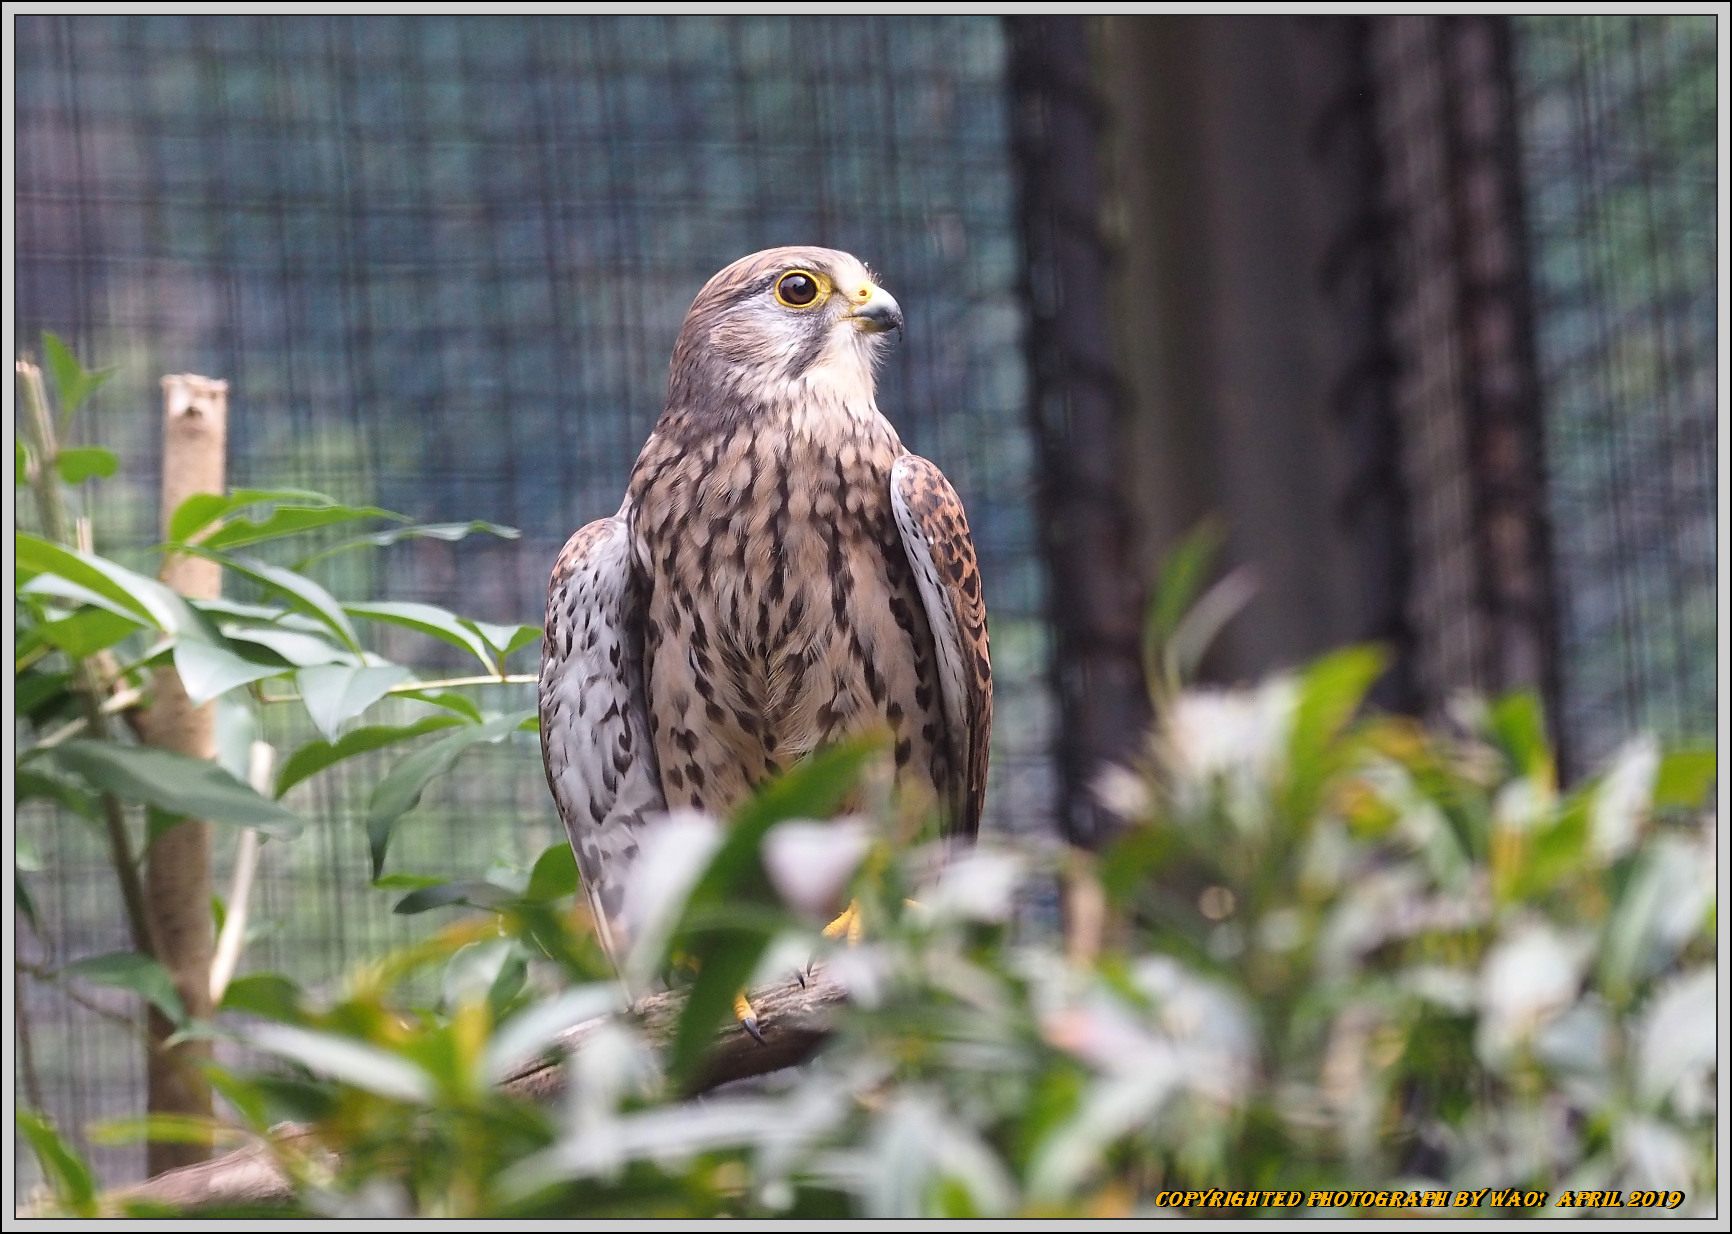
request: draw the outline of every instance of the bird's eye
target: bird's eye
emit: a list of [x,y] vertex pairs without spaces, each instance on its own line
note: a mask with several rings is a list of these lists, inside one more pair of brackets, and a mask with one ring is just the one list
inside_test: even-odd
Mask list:
[[807,271],[795,270],[784,274],[778,281],[775,288],[775,297],[782,305],[793,308],[811,307],[819,299],[820,287],[818,279]]

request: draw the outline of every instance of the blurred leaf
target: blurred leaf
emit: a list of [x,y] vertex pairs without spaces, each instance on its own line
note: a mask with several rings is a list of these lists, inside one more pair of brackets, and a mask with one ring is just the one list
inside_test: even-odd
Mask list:
[[[273,489],[235,489],[225,496],[205,493],[195,494],[184,500],[170,518],[169,536],[170,542],[183,543],[191,539],[220,519],[250,506],[264,504],[319,508],[340,506],[339,502],[328,495],[310,490],[291,488]],[[389,514],[397,519],[404,516]]]
[[433,1077],[408,1059],[371,1045],[342,1036],[279,1024],[264,1024],[244,1034],[243,1039],[255,1047],[301,1064],[313,1072],[383,1097],[412,1104],[430,1102],[437,1092]]
[[126,569],[104,558],[71,551],[28,532],[17,531],[14,538],[17,567],[41,574],[54,574],[109,601],[155,628],[174,633],[188,632],[188,628],[200,629],[183,600],[161,583]]
[[[699,964],[698,976],[679,1021],[670,1055],[670,1074],[681,1087],[690,1084],[721,1020],[729,1013],[735,996],[751,976],[780,919],[781,903],[761,862],[760,847],[767,831],[786,819],[822,819],[832,815],[855,789],[862,767],[885,746],[882,736],[870,733],[813,753],[760,790],[736,812],[723,842],[687,900],[680,928],[674,932],[667,961],[676,949]],[[738,910],[749,903],[771,910],[757,919]]]
[[97,447],[75,447],[61,450],[56,459],[56,468],[65,483],[76,486],[93,477],[112,477],[118,469],[118,459],[111,451]]
[[22,438],[15,438],[15,484],[20,486],[28,484],[29,478],[30,456]]
[[53,748],[50,754],[59,764],[96,788],[114,793],[124,800],[142,802],[169,813],[209,821],[256,828],[272,838],[289,839],[299,834],[303,824],[298,816],[239,781],[214,763],[159,749],[123,745],[117,742],[74,739]]
[[[213,1063],[207,1063],[200,1070],[216,1092],[227,1101],[255,1131],[264,1132],[268,1124],[268,1111],[265,1097],[252,1082],[235,1076]],[[237,977],[236,982],[248,979]],[[231,991],[235,982],[231,982]]]
[[400,915],[414,915],[440,907],[460,905],[495,911],[503,909],[519,898],[516,892],[484,880],[473,879],[444,882],[419,888],[402,898],[394,907],[393,912]]
[[1547,791],[1553,790],[1556,784],[1554,763],[1546,733],[1543,709],[1537,696],[1530,691],[1519,691],[1502,697],[1492,704],[1489,716],[1492,734],[1519,771]]
[[1182,617],[1166,641],[1163,663],[1170,677],[1170,684],[1182,684],[1190,679],[1224,627],[1254,598],[1259,586],[1255,573],[1249,566],[1241,566],[1211,586]]
[[1604,931],[1599,962],[1599,983],[1614,1004],[1627,1003],[1643,981],[1661,971],[1693,937],[1702,931],[1716,899],[1713,873],[1702,852],[1674,836],[1662,835],[1643,846]]
[[427,784],[434,778],[449,770],[458,758],[476,744],[501,741],[535,712],[518,712],[502,716],[477,726],[468,726],[400,760],[376,787],[369,801],[367,824],[374,879],[381,875],[387,844],[397,820],[416,805]]
[[14,874],[15,906],[40,938],[41,932],[41,924],[34,901],[28,890],[21,868],[15,867]]
[[301,1008],[303,997],[301,989],[287,977],[274,973],[264,973],[232,978],[225,990],[218,1010],[252,1015],[287,1023],[298,1023],[303,1019]]
[[1305,668],[1299,680],[1299,696],[1291,722],[1288,757],[1290,779],[1287,796],[1288,817],[1295,820],[1309,818],[1314,810],[1317,793],[1332,768],[1329,752],[1341,732],[1361,706],[1365,696],[1387,665],[1387,655],[1377,647],[1353,647],[1325,655]]
[[59,971],[60,976],[75,977],[93,984],[129,990],[142,996],[178,1026],[186,1021],[185,1008],[169,974],[157,960],[141,954],[128,952],[118,952],[86,958],[64,966]]
[[435,715],[401,726],[379,725],[355,728],[335,741],[315,740],[297,749],[282,766],[276,782],[275,794],[279,799],[296,784],[316,773],[345,759],[434,731],[460,725],[462,721],[453,716]]
[[200,542],[203,547],[213,550],[225,550],[301,534],[335,524],[366,519],[403,519],[404,516],[372,506],[321,505],[312,506],[275,505],[261,521],[243,517],[231,518]]
[[1695,747],[1671,751],[1662,756],[1653,786],[1653,802],[1656,808],[1694,808],[1700,805],[1712,787],[1717,774],[1717,752],[1711,747]]
[[56,699],[65,699],[73,677],[69,672],[51,672],[32,670],[15,678],[14,710],[16,714],[30,717],[33,722],[37,722],[37,712]]
[[[249,658],[256,656],[261,663],[272,655],[286,667],[304,668],[336,663],[355,664],[360,657],[330,641],[321,624],[318,634],[273,626],[244,625],[237,623],[223,623],[221,633],[232,642],[241,645],[236,649]],[[262,648],[261,652],[250,652],[249,644]]]
[[121,1146],[144,1142],[223,1146],[244,1142],[246,1137],[235,1128],[215,1118],[187,1115],[158,1113],[139,1118],[121,1118],[101,1120],[90,1125],[89,1136],[93,1144],[105,1146]]
[[197,707],[234,688],[259,680],[279,675],[286,671],[282,667],[254,662],[215,644],[192,641],[177,641],[173,651],[175,666],[190,701]]
[[1636,1072],[1638,1098],[1651,1108],[1659,1105],[1675,1093],[1681,1081],[1694,1072],[1706,1086],[1714,1072],[1717,1059],[1717,1006],[1715,969],[1702,967],[1665,983],[1645,1010],[1637,1049]]
[[1145,620],[1144,641],[1146,668],[1158,670],[1164,648],[1198,594],[1226,538],[1224,527],[1218,519],[1208,518],[1186,533],[1169,551],[1163,560]]
[[196,493],[184,499],[171,516],[169,532],[170,542],[185,542],[198,532],[211,525],[224,513],[233,507],[229,499],[218,494]]
[[362,651],[356,633],[343,608],[323,587],[302,575],[245,556],[200,552],[283,594],[297,607],[317,618],[333,632],[346,647],[358,654]]
[[20,803],[30,799],[40,799],[54,801],[81,817],[93,822],[101,821],[102,816],[98,802],[94,796],[67,782],[31,768],[15,768],[15,802]]
[[332,665],[303,668],[296,677],[305,707],[315,724],[328,740],[335,741],[340,727],[344,721],[360,713],[384,696],[392,687],[410,677],[410,669],[393,664],[367,667]]
[[87,608],[62,619],[36,627],[41,637],[75,659],[82,659],[113,646],[141,628],[148,628],[135,616],[117,614],[105,608]]
[[28,1140],[59,1203],[67,1212],[77,1216],[94,1217],[97,1213],[95,1184],[88,1167],[71,1146],[65,1142],[47,1118],[20,1104],[15,1111],[15,1123]]
[[622,1009],[624,1002],[620,986],[614,982],[599,982],[566,990],[552,1000],[526,1010],[507,1021],[489,1042],[481,1064],[484,1076],[489,1084],[499,1084],[516,1069],[540,1056],[550,1048],[561,1033],[587,1021]]
[[495,666],[485,641],[462,620],[445,610],[432,605],[412,602],[375,602],[351,604],[344,607],[351,615],[364,619],[387,623],[427,634],[474,654],[489,673],[495,672]]
[[479,520],[463,523],[420,524],[391,528],[350,539],[319,551],[297,562],[294,568],[301,571],[320,560],[361,547],[383,547],[408,538],[429,538],[453,543],[475,533],[486,533],[505,539],[517,539],[522,534],[519,530]]
[[475,632],[493,649],[497,652],[501,661],[515,651],[540,639],[542,635],[542,627],[516,624],[499,625],[466,619],[462,623]]
[[428,703],[456,713],[476,724],[484,723],[485,717],[474,700],[465,695],[453,690],[439,691],[417,691],[400,691],[399,697]]
[[561,842],[548,847],[537,860],[531,873],[525,895],[528,899],[545,901],[559,899],[575,894],[578,888],[578,873],[573,851],[569,843]]
[[84,401],[111,378],[115,370],[111,368],[92,372],[85,369],[61,339],[51,332],[44,331],[42,338],[44,353],[61,407],[60,425],[63,429]]

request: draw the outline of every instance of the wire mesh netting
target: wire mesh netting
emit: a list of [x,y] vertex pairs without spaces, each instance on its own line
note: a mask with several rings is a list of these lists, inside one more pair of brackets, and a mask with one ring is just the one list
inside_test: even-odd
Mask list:
[[1638,727],[1675,737],[1712,734],[1717,717],[1716,554],[1717,423],[1716,244],[1716,21],[1712,16],[1532,18],[1518,22],[1523,144],[1547,447],[1547,482],[1559,577],[1564,729],[1583,766],[1591,767]]
[[[854,251],[877,270],[908,312],[906,336],[880,380],[880,402],[911,447],[944,467],[971,512],[992,618],[999,702],[987,827],[1041,828],[1050,810],[1040,584],[1031,525],[1018,264],[1001,28],[994,19],[395,18],[26,17],[16,21],[17,305],[20,342],[53,329],[90,364],[118,368],[72,436],[118,452],[123,472],[93,495],[97,547],[138,566],[156,537],[160,374],[193,371],[229,380],[229,474],[232,485],[304,486],[431,520],[483,518],[523,529],[521,540],[407,543],[323,577],[340,596],[425,600],[483,620],[538,622],[549,565],[570,530],[617,507],[630,466],[661,406],[671,345],[690,299],[707,276],[740,255],[772,244],[817,243]],[[298,842],[266,845],[258,892],[259,933],[242,964],[320,983],[416,929],[390,912],[392,895],[369,887],[362,812],[380,765],[356,760],[297,788],[288,800],[315,824]],[[469,757],[404,824],[389,869],[474,877],[494,862],[521,868],[560,836],[532,739]],[[93,1118],[137,1112],[143,1080],[123,998],[87,1009],[34,982],[27,991],[37,1069],[50,1113],[75,1135]],[[126,946],[98,837],[26,811],[17,838],[55,953],[49,963]],[[440,646],[408,634],[380,648],[409,662],[447,668]],[[283,750],[313,734],[266,707],[263,733]],[[97,1149],[96,1164],[112,1180],[137,1173],[140,1151]],[[490,708],[534,705],[526,687],[487,693]],[[220,888],[233,838],[218,841]],[[534,672],[533,649],[511,667]]]

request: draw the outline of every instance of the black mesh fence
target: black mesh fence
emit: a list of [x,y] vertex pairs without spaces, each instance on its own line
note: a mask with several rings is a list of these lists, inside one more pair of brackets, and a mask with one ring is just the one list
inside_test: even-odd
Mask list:
[[1717,271],[1717,19],[1707,16],[1531,18],[1517,22],[1525,182],[1547,447],[1547,486],[1557,560],[1564,730],[1584,767],[1590,767],[1639,726],[1675,737],[1712,735],[1717,716]]
[[[638,18],[28,17],[16,20],[17,320],[21,348],[47,328],[67,338],[87,363],[119,369],[73,434],[119,453],[123,472],[93,490],[97,548],[139,565],[156,535],[161,374],[194,371],[229,381],[229,474],[233,485],[304,486],[433,520],[483,518],[523,529],[521,540],[408,543],[329,581],[340,594],[430,601],[483,620],[539,622],[548,567],[572,528],[617,507],[630,466],[661,405],[670,350],[684,311],[703,279],[738,256],[773,244],[818,242],[865,258],[904,305],[909,325],[881,380],[880,401],[911,448],[939,462],[966,501],[983,559],[999,694],[988,827],[1039,828],[1050,813],[1040,576],[1032,525],[1017,241],[1002,28],[995,19]],[[379,767],[357,759],[295,790],[289,801],[315,823],[300,841],[265,846],[253,942],[242,963],[318,983],[419,928],[391,914],[392,894],[369,887],[361,815]],[[404,823],[389,868],[418,874],[475,876],[495,862],[522,867],[559,835],[532,740],[470,756]],[[57,1123],[76,1134],[94,1117],[137,1113],[143,1078],[124,998],[91,1009],[31,981],[24,988],[37,1078]],[[126,946],[99,838],[26,811],[16,841],[56,952],[24,940],[26,958],[46,964]],[[266,707],[263,732],[283,751],[311,735]],[[137,1174],[141,1153],[99,1149],[96,1161],[110,1180]],[[412,635],[385,650],[438,667],[441,647]],[[488,707],[533,705],[524,687],[488,693]],[[233,837],[218,837],[221,888]],[[534,672],[533,650],[512,666]]]

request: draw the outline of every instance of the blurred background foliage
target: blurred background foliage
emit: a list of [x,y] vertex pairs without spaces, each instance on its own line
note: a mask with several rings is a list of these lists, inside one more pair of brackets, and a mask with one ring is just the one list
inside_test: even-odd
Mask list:
[[[637,913],[678,924],[652,950],[703,957],[705,971],[779,978],[818,955],[851,996],[815,1062],[688,1101],[688,1040],[707,1041],[734,988],[687,1002],[670,1050],[617,1017],[569,1057],[564,1101],[539,1107],[493,1086],[565,1028],[622,1005],[573,895],[576,871],[564,844],[549,849],[531,876],[418,891],[398,911],[462,910],[418,944],[375,959],[320,993],[273,974],[239,981],[212,1030],[288,1067],[212,1070],[234,1114],[217,1122],[219,1143],[272,1142],[272,1125],[293,1118],[311,1131],[273,1141],[301,1213],[332,1216],[1131,1216],[1157,1211],[1166,1192],[1436,1189],[1605,1190],[1680,1192],[1685,1216],[1714,1209],[1716,843],[1701,804],[1716,775],[1713,752],[1631,741],[1604,774],[1565,793],[1532,696],[1464,708],[1446,732],[1360,710],[1385,657],[1351,648],[1250,688],[1184,688],[1165,697],[1135,766],[1113,769],[1099,790],[1127,827],[1093,859],[1007,837],[940,860],[894,813],[832,824],[834,849],[851,853],[826,894],[778,879],[772,849],[874,765],[869,744],[802,765],[741,812],[764,847],[687,834],[648,837],[662,874]],[[100,1202],[75,1153],[42,1124],[32,1128],[64,1209],[97,1212]],[[1030,889],[1056,881],[1067,889],[1067,929],[1055,933],[1027,913]],[[815,928],[852,895],[867,925],[858,945],[830,943]],[[186,1132],[178,1123],[125,1120],[93,1130],[101,1142]],[[725,931],[698,898],[729,905]]]
[[[1687,893],[1689,748],[1716,725],[1715,27],[1712,18],[508,18],[27,16],[16,22],[17,350],[51,329],[109,374],[71,425],[62,465],[104,558],[148,575],[157,541],[157,377],[192,370],[230,381],[232,484],[317,490],[329,507],[394,509],[420,525],[476,518],[522,535],[425,536],[311,562],[304,573],[338,602],[422,602],[503,628],[538,620],[547,565],[571,527],[609,510],[660,403],[674,331],[702,279],[746,250],[800,238],[867,258],[911,314],[880,399],[910,447],[940,462],[965,499],[983,556],[1000,701],[986,832],[1021,862],[1009,924],[907,921],[890,890],[868,956],[965,958],[1015,1029],[999,1065],[933,1063],[994,1055],[918,1008],[973,1006],[920,963],[844,1027],[835,1072],[814,1068],[776,1101],[825,1076],[848,1114],[779,1156],[763,1126],[672,1165],[654,1153],[562,1182],[595,1202],[962,1211],[1135,1207],[1166,1184],[1293,1153],[1287,1178],[1698,1179],[1702,1115],[1643,1044],[1688,1040],[1704,943]],[[397,832],[378,888],[368,816],[403,747],[360,752],[288,788],[283,804],[313,826],[262,851],[242,974],[307,990],[293,1025],[409,1049],[348,1004],[339,975],[391,951],[412,957],[353,998],[415,1011],[440,1098],[320,1090],[358,1111],[336,1138],[413,1125],[432,1107],[447,1147],[504,1118],[500,1155],[458,1153],[475,1168],[369,1192],[386,1208],[487,1212],[540,1202],[497,1185],[506,1163],[579,1136],[578,1124],[471,1100],[477,1044],[559,983],[599,972],[557,963],[508,911],[481,971],[504,975],[484,1017],[439,993],[463,929],[422,951],[428,917],[391,910],[415,888],[489,879],[518,897],[560,836],[531,738],[517,734],[435,781]],[[120,987],[21,983],[44,1108],[101,1185],[138,1174],[137,1140],[85,1128],[140,1112],[136,971]],[[75,821],[81,798],[17,797],[14,849],[42,929],[18,928],[19,958],[41,970],[127,948],[102,836]],[[1108,1064],[1055,1041],[1046,1008],[1091,1006],[1089,991],[1172,1058],[1193,1047],[1153,994],[1215,1016],[1254,1078],[1201,1094],[1147,1077],[1118,1087]],[[1181,632],[1179,607],[1144,628],[1144,601],[1185,529],[1213,511],[1230,585]],[[1316,656],[1372,640],[1387,657],[1363,724],[1297,711],[1310,661],[1361,685],[1370,661]],[[406,625],[363,623],[364,652],[432,676],[474,672],[474,651]],[[225,693],[224,732],[267,740],[283,758],[331,737],[302,705],[260,707]],[[1131,829],[1089,863],[1051,848],[1097,800],[1102,757],[1135,770],[1104,782]],[[1108,907],[1093,961],[1054,938],[1060,898],[1095,880]],[[483,718],[387,693],[341,732]],[[286,568],[382,518],[236,549]],[[668,1108],[651,1058],[641,1088],[595,1097],[595,1126]],[[77,616],[58,644],[75,655],[121,626],[27,600],[18,621]],[[961,1127],[939,1179],[908,1127]],[[1036,1144],[1087,1117],[1058,1164],[1031,1175]],[[1498,551],[1528,544],[1530,592],[1504,588]],[[526,685],[469,691],[502,716],[532,706]],[[231,572],[231,600],[284,605],[258,579]],[[1507,1002],[1537,972],[1561,983],[1541,1007]],[[1084,1113],[1115,1087],[1146,1094],[1132,1113]],[[1116,691],[1155,723],[1098,723]],[[1533,1128],[1558,1126],[1555,1161],[1525,1157]],[[1269,682],[1254,692],[1179,692],[1191,680]],[[865,867],[887,887],[922,881],[890,860]],[[19,680],[19,745],[43,731]],[[260,1054],[225,1040],[218,1058],[241,1070]],[[224,832],[216,881],[228,886],[235,834]],[[45,1178],[20,1140],[16,1178]],[[1248,770],[1224,735],[1268,756]],[[1102,174],[1074,178],[1054,146]]]

